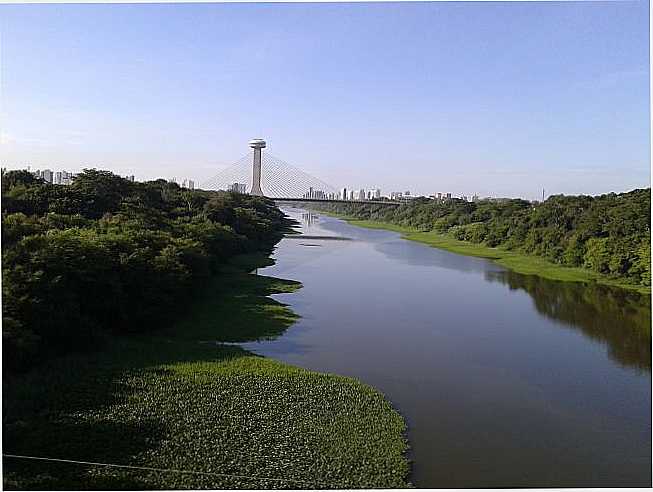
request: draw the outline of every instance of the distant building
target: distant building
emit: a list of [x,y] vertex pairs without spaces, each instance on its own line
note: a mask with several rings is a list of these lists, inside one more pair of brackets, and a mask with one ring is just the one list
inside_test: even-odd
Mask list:
[[[195,185],[193,180],[188,179],[188,188],[192,190],[194,190]],[[133,177],[132,175],[132,179],[133,181]]]
[[55,172],[54,177],[54,183],[60,185],[62,184],[62,172]]
[[366,194],[364,189],[360,189],[358,193],[358,199],[361,200],[365,200],[366,198]]
[[53,183],[53,173],[51,170],[47,169],[43,171],[41,175],[42,179],[49,183]]
[[72,183],[77,175],[77,174],[66,172],[68,171],[62,171],[62,184],[64,185],[68,185],[72,184]]
[[402,198],[403,194],[402,192],[391,192],[390,195],[390,199],[393,200],[397,200]]
[[242,183],[238,183],[236,182],[228,186],[228,191],[244,194],[246,193],[246,184]]
[[327,196],[327,195],[324,191],[320,190],[316,190],[312,188],[314,187],[309,187],[309,188],[308,192],[304,193],[302,197],[302,198],[309,199],[324,200]]
[[339,198],[343,200],[347,200],[347,188],[345,187],[343,187],[340,192],[339,197]]

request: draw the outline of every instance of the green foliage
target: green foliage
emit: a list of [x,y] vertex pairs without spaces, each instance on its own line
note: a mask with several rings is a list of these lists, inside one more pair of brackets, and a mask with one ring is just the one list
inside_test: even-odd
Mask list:
[[6,321],[3,332],[5,369],[27,368],[44,356],[93,347],[108,334],[141,331],[155,328],[179,310],[193,294],[194,288],[219,271],[229,258],[242,252],[268,251],[281,237],[290,224],[273,203],[263,198],[229,193],[181,189],[178,185],[160,180],[144,183],[134,183],[106,171],[84,170],[70,186],[48,184],[23,171],[11,171],[2,175],[3,316]]
[[379,221],[423,232],[431,231],[449,236],[454,239],[491,248],[499,247],[519,253],[541,257],[552,263],[568,267],[581,267],[616,280],[642,286],[650,286],[650,188],[634,190],[627,193],[596,196],[551,196],[545,202],[532,204],[523,200],[483,200],[471,203],[456,199],[440,200],[416,199],[396,207],[355,203],[321,204],[318,209],[356,219]]
[[[25,374],[4,389],[4,452],[176,470],[190,470],[207,474],[173,473],[3,459],[4,488],[37,490],[242,489],[326,489],[406,487],[408,470],[404,421],[380,393],[354,379],[308,371],[254,355],[240,348],[215,342],[231,341],[240,342],[278,335],[294,322],[296,315],[268,295],[298,288],[297,282],[245,274],[237,269],[212,280],[192,304],[187,316],[159,334],[114,338],[100,353],[62,357]],[[260,264],[254,254],[230,262],[250,268]]]
[[19,170],[5,171],[4,168],[1,172],[2,190],[3,195],[8,190],[19,186],[28,187],[38,183],[42,183],[41,179],[36,177],[30,172],[26,170]]

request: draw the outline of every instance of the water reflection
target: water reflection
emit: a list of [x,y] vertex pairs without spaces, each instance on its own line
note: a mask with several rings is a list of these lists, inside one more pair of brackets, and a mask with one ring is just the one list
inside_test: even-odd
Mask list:
[[263,270],[261,274],[301,281],[305,287],[293,293],[275,295],[275,299],[290,306],[302,318],[278,339],[247,344],[246,349],[308,369],[356,377],[382,391],[407,420],[414,480],[419,487],[475,487],[648,486],[651,482],[651,399],[650,300],[639,295],[602,286],[555,282],[516,274],[491,261],[458,255],[401,239],[397,233],[359,228],[325,215],[316,220],[298,208],[286,212],[302,224],[295,237],[282,240],[275,252],[276,264]]
[[489,263],[485,259],[454,254],[443,250],[432,248],[426,250],[422,248],[416,248],[414,243],[403,240],[399,241],[394,241],[378,242],[374,244],[375,249],[389,259],[409,265],[418,266],[442,268],[459,272],[485,272],[492,268],[501,269],[497,264]]
[[302,224],[306,227],[310,227],[314,225],[317,225],[319,221],[319,216],[309,211],[305,212],[301,212],[301,220]]
[[651,367],[651,297],[634,292],[593,283],[557,282],[530,275],[524,275],[509,271],[486,271],[485,276],[488,281],[500,282],[507,285],[510,290],[523,290],[530,295],[538,312],[548,318],[563,322],[567,326],[580,330],[591,339],[607,343],[610,357],[620,364],[650,371]]

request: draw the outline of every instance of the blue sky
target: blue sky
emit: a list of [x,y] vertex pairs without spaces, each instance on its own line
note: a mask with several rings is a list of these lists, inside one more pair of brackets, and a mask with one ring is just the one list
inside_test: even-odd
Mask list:
[[408,189],[415,193],[443,192],[537,198],[544,186],[548,193],[593,194],[650,186],[648,2],[634,1],[608,2],[272,4],[0,5],[1,104],[0,113],[1,162],[6,166],[76,170],[94,166],[145,179],[160,177],[194,178],[199,184],[248,152],[248,139],[265,137],[271,153],[336,186],[379,187],[385,192]]

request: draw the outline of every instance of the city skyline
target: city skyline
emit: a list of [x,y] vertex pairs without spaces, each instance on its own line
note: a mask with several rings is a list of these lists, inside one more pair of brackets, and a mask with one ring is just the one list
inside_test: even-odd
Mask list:
[[[468,195],[460,193],[456,194],[449,192],[435,192],[428,194],[412,194],[410,190],[400,191],[383,191],[377,187],[348,187],[344,186],[337,191],[330,192],[310,187],[302,194],[302,198],[315,199],[356,201],[365,200],[373,200],[383,198],[394,200],[404,201],[416,198],[427,198],[441,200],[446,200],[454,198],[461,199],[465,201],[475,201],[479,199],[508,198],[512,197],[498,197],[491,195],[484,197],[480,197],[476,194]],[[53,170],[47,167],[43,169],[31,169],[30,165],[7,168],[2,166],[3,170],[25,170],[51,184],[68,185],[72,183],[78,174],[64,170]],[[227,191],[244,194],[251,194],[247,183],[240,183],[236,181],[225,186],[214,189],[218,191]],[[156,179],[164,179],[169,182],[178,184],[183,188],[195,189],[195,181],[189,178],[180,178],[176,177],[168,178],[160,177]],[[136,181],[134,174],[120,176],[132,182]]]
[[611,3],[449,4],[407,4],[1,5],[3,34],[2,125],[0,132],[3,166],[42,168],[58,163],[75,173],[88,166],[136,176],[140,180],[186,175],[200,184],[247,152],[246,141],[258,137],[267,139],[270,151],[336,187],[351,185],[354,189],[371,181],[388,192],[405,189],[427,196],[439,190],[470,195],[540,198],[543,187],[547,194],[598,194],[650,186],[648,4],[644,2]]

